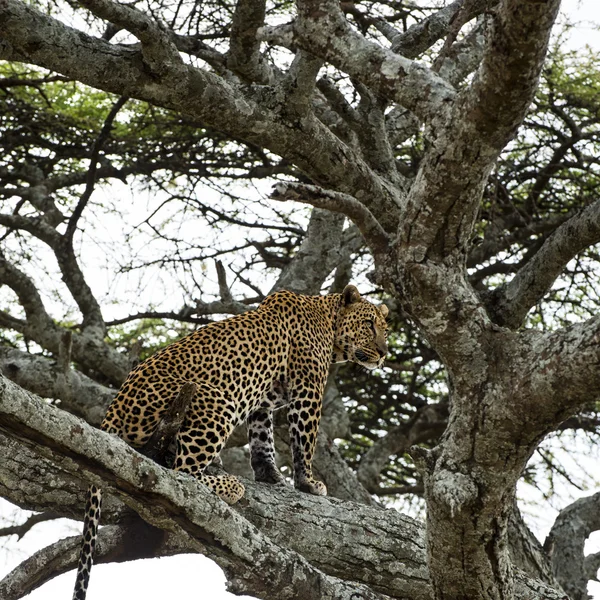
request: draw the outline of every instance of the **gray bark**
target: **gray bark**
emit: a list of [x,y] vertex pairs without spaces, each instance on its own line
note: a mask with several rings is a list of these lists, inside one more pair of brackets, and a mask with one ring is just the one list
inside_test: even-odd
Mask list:
[[[423,525],[397,512],[344,501],[302,494],[289,487],[247,483],[247,496],[233,509],[192,478],[163,468],[129,448],[126,444],[45,403],[4,378],[0,378],[0,448],[19,457],[19,461],[3,461],[0,467],[0,493],[23,508],[35,510],[50,509],[62,517],[79,514],[86,482],[98,483],[109,493],[102,521],[110,525],[102,534],[99,550],[101,562],[146,557],[149,549],[126,543],[127,528],[113,524],[121,522],[134,510],[149,524],[167,533],[156,536],[146,530],[144,540],[153,539],[152,555],[164,556],[182,552],[199,552],[215,560],[226,571],[232,591],[266,597],[352,599],[357,592],[367,599],[400,598],[423,599],[430,598]],[[68,538],[38,553],[0,581],[1,597],[11,600],[35,588],[54,575],[75,566],[77,538]],[[516,597],[530,600],[558,597],[551,589],[520,574]],[[527,590],[539,589],[534,595]]]
[[556,520],[545,542],[544,546],[551,558],[554,576],[572,600],[587,600],[592,597],[587,594],[587,582],[591,579],[597,579],[600,563],[597,555],[591,555],[587,561],[584,555],[584,547],[586,540],[592,532],[600,529],[600,492],[591,496],[579,499],[562,510]]

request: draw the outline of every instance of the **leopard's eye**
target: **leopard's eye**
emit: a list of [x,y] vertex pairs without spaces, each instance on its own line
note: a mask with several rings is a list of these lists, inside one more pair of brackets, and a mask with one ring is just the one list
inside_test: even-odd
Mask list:
[[375,329],[374,322],[372,319],[367,319],[363,322],[373,331],[371,332],[375,333]]

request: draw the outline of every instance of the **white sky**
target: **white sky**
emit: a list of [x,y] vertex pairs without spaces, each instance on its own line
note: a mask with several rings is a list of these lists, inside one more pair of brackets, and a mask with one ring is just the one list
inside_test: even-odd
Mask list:
[[[229,600],[235,597],[224,591],[225,578],[219,568],[209,560],[199,555],[181,556],[109,565],[95,565],[88,594],[88,600],[104,600],[108,598],[143,598],[147,600],[162,600],[166,598],[200,598],[214,600]],[[81,524],[63,519],[56,522],[40,524],[16,544],[16,539],[0,540],[0,578],[38,549],[68,535],[73,535],[80,531]],[[566,44],[569,49],[575,50],[588,45],[600,52],[600,0],[563,0],[563,15],[572,22],[580,22]],[[65,599],[71,597],[74,581],[74,570],[54,579],[28,596],[28,600],[42,600]],[[538,514],[538,518],[530,518],[529,522],[538,536],[543,539],[558,510],[578,497],[589,495],[598,490],[577,491],[565,489],[561,506],[548,507],[544,504],[543,514]],[[543,500],[524,486],[519,487],[520,496],[525,499],[525,511],[541,504]],[[0,499],[0,519],[14,516],[15,507]],[[600,550],[600,533],[595,533],[586,546],[588,552]],[[600,600],[600,583],[591,583],[589,589],[592,599]],[[594,472],[597,467],[597,457],[589,457],[589,471]],[[580,457],[576,460],[565,458],[580,463],[572,467],[587,470]]]

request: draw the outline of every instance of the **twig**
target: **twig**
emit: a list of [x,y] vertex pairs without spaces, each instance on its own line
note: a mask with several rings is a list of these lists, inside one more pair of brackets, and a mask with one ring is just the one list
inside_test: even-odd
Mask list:
[[14,525],[2,528],[0,528],[0,537],[3,537],[13,535],[17,535],[17,539],[19,540],[30,530],[37,524],[43,522],[56,519],[61,518],[58,514],[51,512],[44,512],[42,513],[34,514],[27,518],[26,521],[18,525]]
[[97,164],[99,153],[103,145],[110,133],[114,119],[119,111],[130,98],[123,96],[115,102],[105,121],[101,130],[92,147],[90,159],[90,165],[87,176],[86,183],[86,187],[69,221],[65,234],[65,238],[70,242],[72,239],[79,219],[93,192],[96,179]]

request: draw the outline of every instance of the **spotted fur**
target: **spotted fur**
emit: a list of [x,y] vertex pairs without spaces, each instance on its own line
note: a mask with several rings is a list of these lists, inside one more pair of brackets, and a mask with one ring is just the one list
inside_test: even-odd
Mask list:
[[[122,438],[135,447],[143,446],[149,439],[168,406],[185,382],[193,382],[197,388],[183,425],[177,434],[174,469],[193,475],[228,503],[236,503],[244,495],[244,486],[236,477],[229,475],[208,475],[204,471],[221,450],[232,431],[239,423],[248,422],[251,463],[257,481],[279,483],[284,479],[274,463],[272,411],[287,404],[295,488],[317,495],[326,495],[326,486],[313,477],[311,466],[321,412],[321,402],[329,366],[333,362],[356,362],[369,369],[380,367],[387,352],[387,307],[375,305],[363,299],[354,286],[347,286],[343,293],[324,296],[303,296],[287,291],[277,292],[267,298],[256,310],[208,325],[163,349],[133,369],[109,407],[101,428]],[[100,511],[101,491],[92,485],[88,497],[83,543],[74,600],[84,600],[87,587]]]

